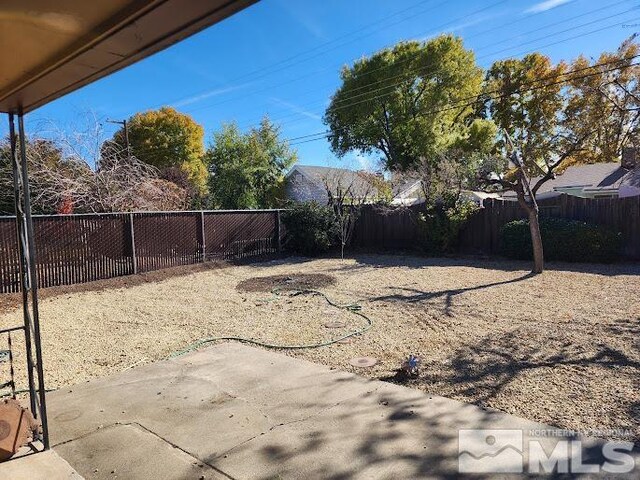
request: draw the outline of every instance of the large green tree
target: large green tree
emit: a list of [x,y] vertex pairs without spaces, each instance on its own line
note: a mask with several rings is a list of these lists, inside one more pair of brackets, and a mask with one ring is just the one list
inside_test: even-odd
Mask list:
[[214,134],[212,142],[205,155],[211,173],[209,184],[211,208],[241,209],[248,208],[267,208],[276,206],[283,199],[278,197],[284,180],[285,171],[297,161],[297,153],[290,148],[287,142],[280,139],[279,128],[265,117],[258,128],[254,128],[243,134],[235,123],[223,125],[222,129]]
[[403,170],[411,168],[427,159],[436,162],[439,154],[454,146],[481,149],[490,148],[496,133],[488,121],[477,118],[475,109],[470,100],[482,92],[483,73],[476,63],[473,52],[464,48],[462,39],[451,35],[444,35],[426,42],[403,42],[355,62],[352,66],[343,68],[341,75],[342,84],[333,96],[324,118],[330,130],[329,140],[333,151],[340,157],[353,150],[368,154],[380,153],[387,168],[393,170]]
[[[138,113],[128,120],[129,139],[131,152],[138,159],[157,168],[162,172],[167,169],[173,169],[177,168],[184,172],[198,196],[203,197],[207,191],[207,169],[204,160],[204,129],[191,116],[181,113],[170,107],[164,107],[158,110],[154,110]],[[121,150],[125,148],[125,134],[124,129],[120,129],[114,135],[112,142]]]

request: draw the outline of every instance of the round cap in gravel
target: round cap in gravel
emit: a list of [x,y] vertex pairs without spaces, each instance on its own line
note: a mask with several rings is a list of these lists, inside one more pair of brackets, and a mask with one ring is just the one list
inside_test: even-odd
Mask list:
[[354,357],[356,358],[352,358],[349,362],[352,366],[365,368],[366,367],[372,367],[376,365],[378,361],[376,358],[370,357]]
[[343,328],[347,325],[343,322],[339,321],[332,321],[325,323],[325,327],[328,328]]

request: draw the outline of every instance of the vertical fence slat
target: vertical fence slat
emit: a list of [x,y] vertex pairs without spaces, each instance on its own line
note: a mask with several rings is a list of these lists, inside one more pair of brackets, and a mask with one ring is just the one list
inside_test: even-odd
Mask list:
[[134,214],[131,212],[128,216],[129,236],[129,249],[131,258],[132,270],[133,274],[138,274],[138,264],[136,252],[135,231]]
[[281,255],[282,249],[281,224],[281,211],[277,210],[275,214],[275,218],[276,226],[275,224],[276,244],[276,252]]
[[205,215],[203,210],[199,214],[199,228],[200,244],[199,253],[202,262],[205,262],[207,257],[206,255],[207,249],[206,245],[207,243],[205,225]]

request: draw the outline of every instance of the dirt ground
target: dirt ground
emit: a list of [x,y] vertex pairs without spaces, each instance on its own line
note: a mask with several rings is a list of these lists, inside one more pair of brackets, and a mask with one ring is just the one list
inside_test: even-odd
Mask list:
[[[161,359],[205,337],[240,336],[282,345],[315,343],[337,338],[364,327],[364,319],[346,310],[332,307],[320,296],[275,296],[267,291],[246,291],[237,285],[255,277],[295,278],[298,274],[321,274],[336,278],[334,284],[327,280],[320,289],[337,302],[357,302],[374,323],[373,328],[349,342],[309,350],[282,350],[287,354],[376,378],[391,377],[410,353],[422,357],[420,376],[410,383],[412,387],[538,421],[603,437],[640,439],[640,265],[585,265],[551,264],[543,275],[531,277],[526,263],[465,259],[429,259],[406,256],[363,255],[350,259],[287,259],[249,265],[185,272],[173,277],[167,272],[155,280],[100,284],[45,295],[41,307],[43,345],[47,387],[59,388]],[[0,325],[9,326],[21,321],[19,312],[5,299]],[[349,359],[368,355],[380,360],[374,368],[351,367]],[[262,287],[274,284],[272,280],[248,282]]]

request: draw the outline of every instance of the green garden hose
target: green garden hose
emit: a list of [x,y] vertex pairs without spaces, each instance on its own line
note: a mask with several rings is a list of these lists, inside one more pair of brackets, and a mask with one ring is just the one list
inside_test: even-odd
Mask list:
[[[234,341],[261,346],[266,348],[281,349],[310,349],[323,347],[331,345],[348,338],[363,334],[373,327],[373,322],[368,316],[361,312],[362,308],[360,305],[354,303],[348,304],[339,304],[334,302],[322,292],[308,289],[290,291],[286,296],[293,297],[300,295],[322,296],[328,304],[336,308],[345,310],[361,317],[366,321],[366,325],[360,329],[337,338],[313,344],[301,345],[283,345],[273,344],[251,339],[235,336],[225,336],[204,338],[190,345],[184,349],[170,355],[165,358],[172,358],[180,356],[195,350],[204,345],[212,342],[229,340]],[[264,301],[271,301],[276,300],[282,296],[281,288],[276,288],[272,290],[272,298],[262,300]],[[12,392],[0,394],[0,399],[12,396]],[[28,389],[22,389],[15,392],[17,394],[29,393]],[[47,393],[54,390],[47,389]]]
[[[354,303],[350,304],[339,304],[334,302],[325,294],[319,291],[307,289],[291,291],[287,296],[292,297],[302,295],[322,296],[328,304],[336,308],[343,309],[361,317],[366,320],[366,325],[360,329],[337,338],[318,343],[302,345],[283,345],[273,344],[251,339],[235,336],[225,336],[204,338],[190,345],[184,349],[170,355],[166,358],[172,358],[183,355],[197,349],[203,345],[218,341],[224,341],[228,340],[261,346],[266,348],[281,349],[308,349],[324,347],[334,344],[340,341],[354,336],[363,334],[373,326],[373,321],[366,315],[361,312],[362,308],[360,305]],[[273,297],[262,301],[273,301],[282,296],[281,292],[282,288],[276,288],[271,291]]]

